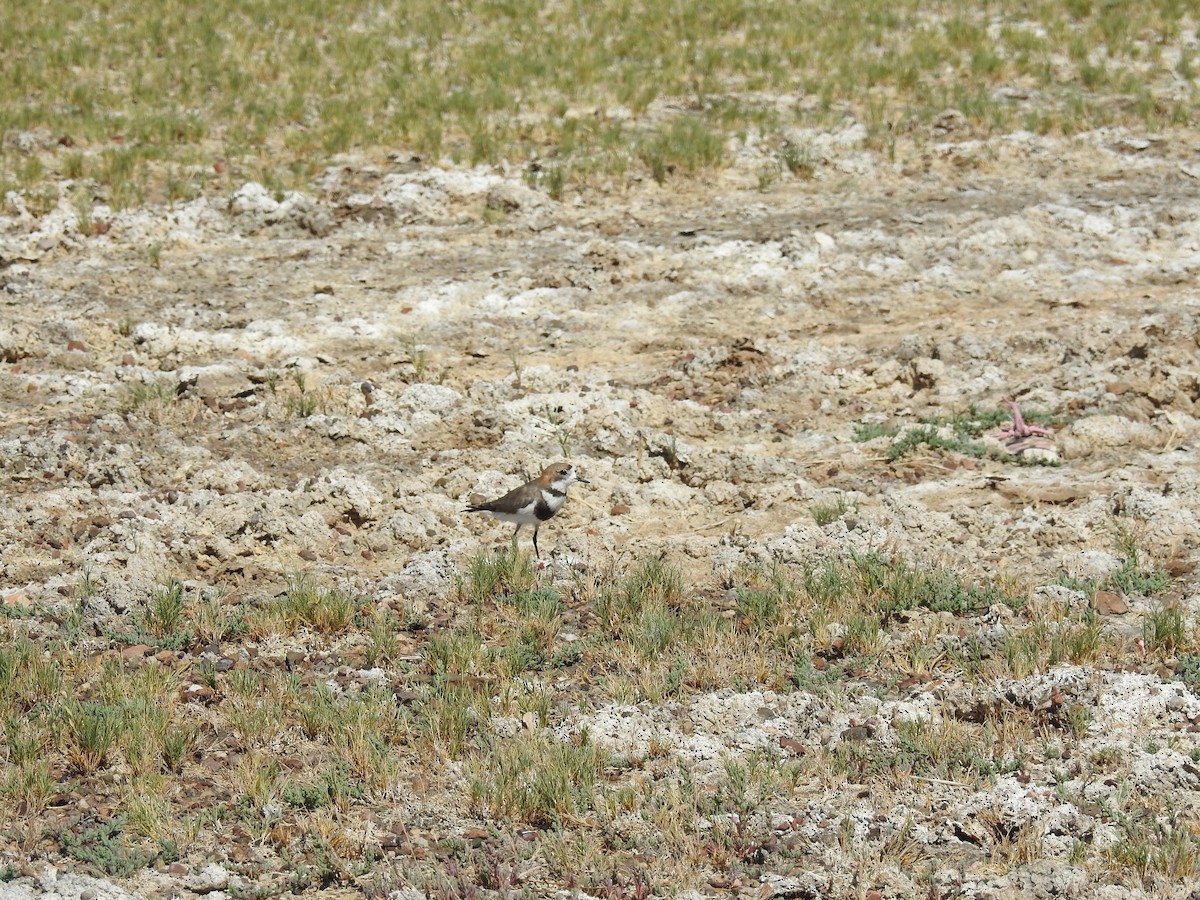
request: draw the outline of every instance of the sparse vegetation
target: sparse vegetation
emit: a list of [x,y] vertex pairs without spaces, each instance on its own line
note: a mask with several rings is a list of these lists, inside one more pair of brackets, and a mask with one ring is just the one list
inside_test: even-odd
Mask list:
[[531,558],[527,554],[514,549],[483,552],[474,557],[469,564],[466,578],[460,582],[460,592],[473,603],[481,603],[495,597],[527,591],[533,587],[535,579]]
[[862,443],[881,437],[889,437],[893,436],[897,433],[896,429],[887,427],[879,423],[859,423],[854,426],[853,433],[853,437],[854,441]]
[[[827,128],[849,115],[868,125],[868,142],[896,156],[900,121],[930,123],[951,108],[978,134],[1017,129],[1068,133],[1114,123],[1153,129],[1190,123],[1195,96],[1176,92],[1173,78],[1194,85],[1194,55],[1184,46],[1172,71],[1158,63],[1163,47],[1177,46],[1188,8],[1165,0],[1121,10],[1089,3],[946,12],[869,3],[814,17],[807,8],[774,9],[768,18],[729,0],[681,15],[670,4],[650,3],[632,31],[618,8],[600,3],[581,10],[472,6],[454,16],[432,1],[389,5],[375,18],[354,11],[270,3],[248,10],[221,1],[200,16],[172,14],[129,0],[97,19],[70,2],[32,18],[7,9],[5,39],[10,64],[0,75],[6,94],[33,98],[0,119],[0,132],[56,137],[7,143],[0,153],[0,184],[25,191],[25,205],[41,215],[58,197],[45,198],[47,177],[73,178],[114,210],[146,200],[185,201],[203,190],[223,192],[251,178],[277,190],[303,185],[337,153],[395,147],[429,160],[522,164],[550,193],[561,196],[566,182],[625,172],[637,164],[657,181],[723,164],[727,142],[761,134],[776,148],[772,171],[809,178],[816,164],[805,141],[791,136],[795,128]],[[146,58],[144,46],[177,46],[171,66]],[[784,111],[765,98],[797,89],[802,99]],[[1024,93],[998,94],[996,85],[1020,84]]]
[[1125,594],[1153,597],[1164,591],[1168,586],[1170,580],[1166,570],[1161,563],[1156,561],[1146,562],[1142,540],[1128,522],[1117,520],[1112,528],[1112,538],[1114,549],[1120,557],[1122,564],[1105,577],[1082,579],[1060,574],[1058,581],[1063,585],[1083,592],[1092,597],[1099,590],[1109,590]]
[[154,862],[161,854],[139,852],[131,848],[123,839],[124,820],[119,818],[100,822],[77,831],[64,829],[57,834],[56,839],[63,852],[85,864],[94,874],[125,877]]
[[[854,440],[863,442],[884,436],[895,437],[887,451],[886,460],[894,462],[923,450],[944,451],[978,459],[987,459],[1019,465],[1057,465],[1056,461],[1035,457],[1015,456],[999,448],[990,446],[977,439],[989,431],[1008,423],[1011,417],[1005,410],[982,411],[971,405],[966,410],[947,416],[923,417],[918,425],[899,430],[876,424],[860,423],[854,427]],[[1027,423],[1046,426],[1063,424],[1062,420],[1036,410],[1022,410]]]
[[164,380],[158,380],[151,382],[137,382],[129,384],[119,405],[120,411],[125,414],[140,413],[154,420],[162,414],[164,407],[169,407],[178,401],[177,386]]
[[294,370],[291,374],[291,380],[296,389],[285,396],[284,403],[286,414],[291,418],[306,418],[315,414],[322,410],[325,399],[322,391],[309,389],[307,374],[299,370]]
[[252,631],[294,633],[299,627],[306,627],[321,633],[332,634],[343,632],[354,623],[364,602],[346,590],[324,587],[305,575],[295,575],[290,578],[284,594],[251,614],[248,624]]
[[411,369],[411,373],[407,377],[410,382],[417,383],[424,382],[443,383],[449,371],[443,368],[435,377],[432,368],[432,361],[429,348],[419,343],[414,337],[409,337],[403,343],[403,347],[407,356],[407,364]]
[[[338,820],[384,802],[399,758],[416,752],[463,766],[471,808],[501,828],[535,829],[556,872],[573,872],[593,884],[616,884],[591,846],[599,834],[631,815],[647,823],[658,853],[735,873],[751,860],[775,858],[775,839],[755,811],[814,777],[902,787],[926,780],[978,786],[1059,751],[1034,751],[1035,733],[1077,740],[1093,726],[1092,708],[1068,701],[1044,713],[968,720],[911,718],[884,725],[852,726],[840,740],[791,762],[766,749],[740,760],[730,759],[713,793],[698,793],[686,768],[661,763],[672,758],[671,743],[650,744],[643,758],[614,757],[586,731],[562,732],[562,672],[605,672],[589,701],[686,699],[725,684],[799,692],[835,706],[848,701],[860,676],[880,685],[900,671],[931,679],[957,668],[982,675],[985,657],[936,632],[910,633],[903,625],[916,610],[961,620],[1000,608],[1013,620],[990,664],[1019,679],[1062,662],[1086,662],[1123,649],[1106,641],[1103,622],[1093,609],[1077,620],[1060,609],[1031,610],[1014,589],[878,553],[748,568],[733,575],[729,616],[718,615],[667,557],[654,555],[576,583],[569,596],[522,552],[482,552],[470,561],[460,584],[469,622],[418,637],[422,662],[408,700],[398,706],[393,688],[305,678],[306,666],[264,664],[176,673],[149,660],[130,668],[117,660],[50,666],[39,646],[24,638],[0,648],[0,683],[6,754],[0,794],[28,817],[44,809],[65,778],[90,786],[120,762],[143,787],[120,805],[123,816],[56,833],[61,851],[103,874],[122,875],[172,854],[204,825],[180,811],[162,778],[187,778],[215,738],[180,685],[203,687],[221,738],[240,760],[223,775],[243,799],[214,812],[300,860],[318,885],[361,871],[382,851],[352,842]],[[263,602],[194,595],[180,581],[168,580],[130,617],[136,634],[164,643],[189,627],[219,643],[234,635],[262,648],[286,633],[316,649],[330,637],[362,637],[365,657],[403,684],[412,672],[395,639],[409,620],[389,608],[368,613],[352,593],[294,575],[281,595]],[[1176,835],[1140,862],[1140,832],[1132,831],[1111,860],[1163,873],[1188,872],[1195,844]],[[1190,645],[1190,630],[1172,606],[1147,618],[1146,648],[1166,653]],[[328,836],[327,850],[272,837],[290,820]],[[497,883],[511,876],[466,874],[469,855],[448,849],[449,871],[472,884]],[[596,615],[584,635],[565,635],[564,619],[581,599]],[[269,750],[285,735],[307,748],[305,762],[283,764]],[[835,821],[845,846],[865,846],[850,818]],[[1122,757],[1096,756],[1088,763],[1107,773],[1129,763]],[[896,852],[921,853],[910,832],[889,839]],[[1023,839],[1008,834],[1005,853],[1029,854]],[[501,840],[497,865],[521,867]]]
[[514,740],[495,743],[475,760],[470,783],[471,800],[494,818],[542,827],[561,826],[565,820],[575,820],[588,813],[594,805],[598,779],[605,763],[605,755],[585,734],[576,742],[562,742],[540,731],[526,733]]
[[839,519],[847,512],[853,508],[844,497],[840,496],[833,500],[815,503],[810,506],[810,511],[817,524],[823,526]]
[[[895,4],[598,3],[210,4],[40,4],[36,15],[0,0],[0,83],[16,101],[0,108],[0,207],[7,218],[0,283],[10,316],[0,333],[4,571],[0,608],[0,881],[75,870],[173,891],[205,881],[209,862],[230,876],[214,896],[651,897],[683,895],[943,896],[1027,883],[1034,894],[1070,863],[1070,880],[1168,896],[1195,880],[1200,819],[1190,798],[1200,660],[1188,518],[1157,514],[1194,485],[1177,455],[1189,451],[1188,308],[1173,297],[1195,229],[1184,200],[1197,172],[1173,127],[1196,124],[1195,10],[1181,3]],[[455,515],[482,457],[555,449],[609,470],[554,523],[572,536],[536,560],[516,547],[475,553]],[[916,354],[942,361],[957,393],[1049,389],[1064,416],[1128,413],[1136,440],[1066,461],[1060,471],[1029,471],[981,439],[1010,413],[976,409],[923,418],[938,369],[904,365]],[[327,242],[314,221],[253,222],[232,199],[248,179],[281,201],[296,187],[318,191],[340,230]],[[1029,231],[1010,230],[991,283],[968,284],[978,247],[1027,214]],[[1103,577],[1053,580],[1055,565],[1096,544]],[[1001,167],[1026,152],[1045,184],[1009,194]],[[1091,159],[1070,182],[1104,187],[1058,195],[1059,149]],[[1095,366],[1077,394],[1049,375],[1065,361]],[[1126,467],[1109,491],[1098,475],[1108,450]],[[202,194],[229,203],[211,244],[214,205],[181,207]],[[658,201],[701,191],[709,206],[662,208]],[[1154,452],[1168,462],[1144,480],[1131,471]],[[143,202],[163,214],[138,221],[114,212]],[[1112,125],[1076,144],[1041,138]],[[1165,204],[1126,188],[1122,167]],[[502,172],[512,190],[474,193]],[[930,459],[949,477],[918,484]],[[619,341],[587,333],[612,318]],[[558,200],[529,199],[514,177]],[[1027,408],[1031,423],[1066,422]]]

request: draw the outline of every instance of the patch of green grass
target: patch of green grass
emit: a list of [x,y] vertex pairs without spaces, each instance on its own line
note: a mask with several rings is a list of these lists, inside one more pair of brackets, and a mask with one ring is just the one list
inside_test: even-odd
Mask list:
[[73,701],[64,708],[64,725],[63,736],[64,746],[68,759],[77,770],[86,775],[94,773],[109,762],[109,753],[115,746],[123,730],[124,713],[119,707],[101,703]]
[[432,673],[439,676],[453,676],[458,677],[481,674],[490,665],[491,651],[483,645],[482,636],[473,628],[466,628],[442,633],[431,637],[425,648],[425,656],[426,664]]
[[77,830],[63,829],[54,836],[61,850],[67,855],[83,863],[99,874],[115,877],[128,877],[156,860],[160,855],[136,850],[123,838],[125,822],[123,816]]
[[795,688],[809,692],[822,697],[827,694],[838,685],[842,677],[842,672],[837,666],[829,665],[819,670],[814,664],[812,655],[802,652],[795,655],[792,662],[792,670],[790,682]]
[[517,619],[500,639],[506,644],[503,653],[506,671],[511,675],[546,667],[550,663],[552,649],[561,627],[561,615],[564,608],[559,591],[551,586],[542,586],[500,596],[501,601],[516,613]]
[[969,774],[979,777],[988,777],[998,770],[989,752],[988,728],[974,728],[968,725],[950,720],[939,723],[917,720],[898,723],[896,730],[897,750],[895,762],[911,770],[915,774],[934,777],[947,778]]
[[160,639],[175,635],[182,627],[184,623],[185,588],[179,581],[173,581],[153,591],[141,616],[141,623],[144,630],[155,637]]
[[286,629],[293,630],[301,625],[325,634],[334,634],[346,631],[355,621],[363,605],[362,599],[342,589],[324,587],[317,584],[307,575],[294,575],[289,580],[285,594],[273,604],[273,611],[278,615]]
[[[96,17],[82,0],[64,0],[30,17],[12,0],[0,4],[6,64],[0,72],[0,93],[28,98],[0,112],[0,134],[53,134],[57,139],[22,148],[14,141],[0,150],[0,183],[25,191],[25,205],[40,216],[56,201],[40,196],[50,178],[94,181],[99,199],[115,209],[148,200],[171,202],[255,179],[276,190],[307,183],[339,153],[397,149],[429,159],[538,166],[545,188],[560,195],[566,180],[640,169],[662,183],[674,171],[700,171],[725,164],[728,140],[782,133],[785,126],[825,129],[849,116],[867,125],[870,144],[895,154],[895,122],[932,123],[949,107],[961,111],[966,126],[983,135],[1021,123],[1061,134],[1112,123],[1150,129],[1194,121],[1193,57],[1183,40],[1189,7],[1174,0],[1157,0],[1137,5],[1000,3],[941,15],[873,0],[820,11],[802,5],[761,10],[736,0],[685,8],[665,0],[640,5],[633,20],[621,4],[552,5],[474,4],[452,11],[434,0],[387,1],[373,16],[356,7],[264,0],[252,7],[219,0],[199,11],[126,0]],[[773,167],[807,178],[814,164],[803,143],[783,142]],[[1026,99],[999,99],[994,88],[1012,83],[1030,89]],[[782,109],[776,98],[796,95],[814,100]],[[1173,71],[1154,57],[1179,52]],[[170,60],[147,51],[172,46]]]
[[996,758],[995,737],[989,725],[978,726],[951,720],[940,721],[913,720],[897,722],[893,741],[883,744],[871,739],[844,741],[833,746],[825,756],[832,771],[853,781],[912,777],[973,781],[991,777],[999,771],[1014,768],[1015,762]]
[[1200,842],[1182,815],[1174,811],[1166,811],[1165,814],[1134,816],[1121,814],[1116,817],[1125,833],[1123,839],[1109,848],[1106,854],[1114,876],[1121,880],[1141,885],[1156,875],[1172,881],[1186,880],[1195,876],[1200,869]]
[[460,679],[443,679],[438,680],[419,708],[417,728],[433,750],[455,759],[461,756],[490,712],[490,701],[471,684]]
[[187,614],[190,628],[194,633],[197,641],[203,645],[216,644],[239,637],[247,632],[246,614],[248,609],[245,603],[229,604],[220,592],[206,591],[195,597],[187,610]]
[[39,601],[28,604],[14,603],[0,603],[0,619],[39,619],[48,614],[50,610],[45,603]]
[[62,668],[53,658],[43,652],[41,647],[25,636],[20,636],[6,646],[0,645],[0,702],[4,709],[19,713],[26,713],[42,707],[55,707],[65,692],[65,680]]
[[928,425],[907,429],[892,443],[885,456],[890,463],[912,454],[924,446],[935,450],[945,450],[976,458],[984,458],[989,456],[989,449],[984,444],[969,440],[956,434],[948,436],[943,434],[939,428]]
[[306,780],[288,779],[280,789],[280,799],[291,806],[306,810],[320,809],[331,806],[337,808],[343,807],[350,801],[364,797],[364,789],[354,779],[349,765],[344,760],[335,760],[325,767],[314,777]]
[[407,363],[411,368],[411,373],[406,373],[404,377],[410,383],[424,382],[442,384],[449,373],[449,368],[443,368],[435,374],[433,370],[433,361],[428,347],[419,343],[415,337],[408,337],[401,343],[408,358]]
[[1200,684],[1200,653],[1184,653],[1179,656],[1174,676],[1176,680],[1181,681],[1194,689]]
[[1127,594],[1138,594],[1149,597],[1164,591],[1169,585],[1169,576],[1165,568],[1158,564],[1144,565],[1142,560],[1143,554],[1140,539],[1133,529],[1119,521],[1114,528],[1114,541],[1116,550],[1123,558],[1122,565],[1111,575],[1111,582],[1117,589]]
[[1141,540],[1132,526],[1123,521],[1116,521],[1112,528],[1114,548],[1122,559],[1120,566],[1108,575],[1101,578],[1079,579],[1060,572],[1057,580],[1059,584],[1086,593],[1090,598],[1098,590],[1110,590],[1121,593],[1152,597],[1165,591],[1170,583],[1170,576],[1164,567],[1156,562],[1147,564],[1143,561],[1144,553]]
[[105,636],[111,640],[131,645],[143,643],[164,649],[179,650],[191,647],[196,641],[195,631],[186,623],[189,618],[186,589],[183,584],[175,580],[153,589],[141,609],[134,612],[130,618],[130,627],[128,631],[105,630]]
[[643,558],[618,584],[603,589],[596,605],[597,615],[607,624],[613,639],[627,642],[642,660],[659,657],[684,630],[679,608],[683,590],[681,571],[660,556]]
[[1056,631],[1051,641],[1049,660],[1049,664],[1053,666],[1065,660],[1077,665],[1093,662],[1099,658],[1104,639],[1104,624],[1096,609],[1090,606],[1083,611],[1080,621],[1067,623]]
[[875,655],[881,651],[885,642],[882,619],[878,614],[860,613],[852,613],[846,617],[844,633],[842,637],[841,652],[847,657],[866,657]]
[[1148,651],[1155,651],[1170,655],[1190,646],[1191,640],[1191,631],[1182,611],[1176,606],[1163,604],[1151,609],[1143,618],[1143,640]]
[[853,508],[844,497],[840,496],[834,500],[814,503],[809,508],[811,514],[818,525],[823,526],[839,519],[847,512]]
[[529,591],[536,581],[531,558],[514,547],[506,550],[482,551],[470,561],[465,579],[459,579],[459,592],[470,602],[478,604],[505,595],[518,595]]
[[625,604],[632,607],[640,607],[651,604],[676,604],[682,598],[683,590],[682,574],[678,567],[668,563],[664,556],[653,556],[642,559],[623,580],[619,587],[620,594]]
[[143,413],[153,418],[162,406],[168,406],[177,402],[177,385],[165,380],[149,382],[136,382],[129,385],[124,389],[124,395],[118,405],[118,409],[122,414]]
[[0,783],[0,796],[4,799],[9,809],[15,811],[24,807],[27,816],[36,816],[42,812],[50,802],[57,790],[55,782],[51,775],[49,762],[42,758],[19,765],[11,765],[6,767],[3,779]]
[[326,410],[327,404],[327,399],[323,391],[309,389],[306,374],[297,370],[292,372],[290,381],[295,385],[295,391],[287,393],[284,399],[284,408],[288,417],[300,419],[309,417]]
[[[980,411],[973,403],[965,409],[947,416],[923,417],[918,425],[893,434],[899,434],[886,453],[886,460],[894,462],[925,447],[936,450],[943,450],[979,459],[987,459],[1023,465],[1058,465],[1057,461],[1034,457],[1016,456],[976,440],[985,433],[1009,422],[1012,416],[1005,410]],[[1062,424],[1062,420],[1036,410],[1022,411],[1027,422],[1046,425]],[[889,432],[864,425],[856,428],[855,440],[867,440]]]
[[1068,705],[1062,718],[1062,723],[1070,735],[1078,740],[1085,737],[1095,718],[1094,712],[1089,706],[1082,703],[1073,703]]
[[799,582],[809,598],[820,607],[831,609],[846,607],[859,608],[880,616],[885,621],[906,610],[920,607],[962,615],[978,613],[997,603],[1016,608],[1022,605],[1023,599],[997,583],[965,578],[944,567],[920,567],[877,553],[853,555],[847,560],[831,559],[805,569]]
[[520,734],[512,740],[495,742],[471,762],[469,788],[472,803],[490,817],[546,828],[561,824],[565,818],[579,818],[592,808],[600,774],[608,756],[585,733],[570,742],[560,741],[542,730]]
[[782,619],[784,611],[784,599],[778,591],[768,589],[738,588],[736,596],[736,612],[752,631],[762,631],[773,627]]
[[368,636],[370,640],[366,653],[366,662],[369,667],[393,661],[401,652],[401,644],[399,636],[408,627],[392,608],[377,608],[370,611],[366,624]]
[[[983,411],[979,410],[975,404],[971,404],[964,410],[958,411],[945,416],[929,416],[918,419],[921,424],[937,428],[948,426],[953,430],[954,434],[965,437],[977,437],[1010,421],[1011,417],[1007,409],[1001,408]],[[1040,421],[1038,413],[1030,413],[1034,418],[1026,417],[1029,422]]]
[[177,824],[173,817],[170,804],[164,797],[149,793],[132,795],[126,798],[123,804],[123,814],[127,832],[132,835],[136,835],[159,842],[160,850],[159,856],[168,863],[178,858],[178,846],[171,837]]
[[199,727],[192,725],[170,727],[160,734],[160,741],[162,762],[168,772],[179,772],[183,762],[191,756],[197,747],[200,736]]
[[531,187],[544,189],[551,198],[557,201],[562,200],[568,179],[569,168],[563,165],[555,164],[544,166],[536,160],[526,169],[525,174],[526,181]]
[[337,708],[332,691],[327,684],[317,683],[294,703],[294,710],[304,733],[310,739],[317,739],[331,732],[335,724],[337,716]]
[[999,650],[1007,670],[1015,678],[1024,678],[1040,670],[1046,663],[1049,641],[1045,627],[1040,623],[1035,623],[1027,627],[1007,629],[1004,633]]
[[542,621],[550,621],[556,618],[564,608],[559,591],[551,585],[519,591],[505,596],[504,600],[513,606],[516,611],[523,617]]
[[4,733],[7,746],[7,760],[10,764],[21,767],[34,763],[39,757],[44,748],[47,736],[42,729],[35,727],[23,717],[11,716],[4,721]]
[[663,184],[669,175],[679,170],[691,174],[701,169],[715,167],[722,161],[724,140],[722,134],[702,119],[691,115],[672,119],[664,129],[645,138],[638,148],[638,155],[646,164],[656,182]]
[[860,443],[865,442],[881,437],[892,437],[898,433],[898,429],[891,427],[887,427],[880,423],[856,423],[853,429],[853,440]]
[[648,660],[661,656],[682,632],[682,624],[678,611],[662,603],[652,602],[641,607],[631,621],[624,637],[642,660]]
[[818,158],[812,147],[806,144],[799,144],[784,139],[777,153],[777,157],[781,165],[792,175],[800,178],[807,179],[814,177],[818,163]]

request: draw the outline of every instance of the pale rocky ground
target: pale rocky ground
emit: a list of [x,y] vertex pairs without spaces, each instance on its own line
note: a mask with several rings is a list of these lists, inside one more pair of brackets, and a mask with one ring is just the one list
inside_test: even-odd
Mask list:
[[[0,484],[0,588],[10,604],[62,602],[86,573],[97,589],[84,611],[90,625],[117,620],[170,577],[247,596],[277,593],[291,572],[446,616],[457,576],[481,546],[504,546],[511,528],[460,512],[471,493],[497,495],[568,451],[588,479],[539,538],[554,577],[617,566],[660,551],[684,569],[689,584],[712,586],[747,563],[797,563],[876,548],[909,560],[1027,584],[1030,596],[1084,602],[1054,585],[1059,574],[1097,575],[1114,569],[1112,523],[1131,523],[1162,558],[1190,562],[1197,551],[1200,267],[1200,134],[1099,131],[1069,139],[1019,134],[979,141],[947,128],[901,146],[895,161],[863,145],[864,129],[850,124],[837,133],[805,136],[820,158],[812,180],[783,176],[759,192],[762,153],[739,146],[735,166],[711,176],[549,197],[502,170],[425,169],[353,159],[330,171],[313,192],[276,199],[258,185],[168,208],[93,214],[111,227],[85,238],[66,199],[50,216],[0,218]],[[856,897],[875,887],[885,896],[1189,897],[1189,885],[1108,886],[1106,873],[1072,864],[1071,839],[1113,843],[1113,829],[1067,798],[1131,789],[1128,784],[1074,784],[1068,765],[1024,781],[1003,775],[985,792],[932,783],[926,796],[863,796],[850,784],[762,808],[773,828],[810,846],[807,871],[763,878],[755,896]],[[943,719],[992,702],[1033,710],[1062,695],[1090,704],[1095,718],[1077,753],[1114,744],[1130,759],[1132,788],[1194,815],[1200,806],[1199,699],[1163,675],[1065,667],[980,690],[948,682],[919,688],[905,699],[833,707],[814,694],[727,690],[668,706],[607,707],[562,723],[623,752],[646,752],[651,740],[712,769],[784,738],[829,745],[859,722],[885,747],[905,718]],[[854,442],[856,424],[912,425],[921,416],[995,407],[1005,395],[1070,422],[1055,434],[1063,464],[1037,468],[927,454],[887,463],[888,438]],[[909,819],[913,838],[946,863],[929,885],[894,863],[858,884],[836,834],[896,833]],[[114,886],[65,872],[0,886],[0,896],[122,896]],[[238,884],[149,873],[123,886],[136,894],[225,895]],[[1035,860],[1002,871],[987,863],[994,836],[1024,831],[1041,843]],[[132,386],[161,383],[178,402],[150,401],[125,415]],[[853,512],[818,527],[809,507],[841,496]],[[1136,597],[1110,627],[1137,637],[1145,603]],[[1199,598],[1187,574],[1171,587],[1190,617]],[[318,405],[313,415],[297,414],[297,375]],[[999,610],[977,628],[1004,628]]]

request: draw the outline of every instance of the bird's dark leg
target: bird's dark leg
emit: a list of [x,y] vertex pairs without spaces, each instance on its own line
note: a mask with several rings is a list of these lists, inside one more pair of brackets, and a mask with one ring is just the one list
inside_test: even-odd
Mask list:
[[522,524],[518,523],[511,540],[513,555],[516,556],[518,547],[517,538],[518,534],[522,527]]
[[539,526],[535,525],[533,533],[533,543],[535,550],[535,557],[540,559],[540,553],[538,549],[538,545],[537,540]]

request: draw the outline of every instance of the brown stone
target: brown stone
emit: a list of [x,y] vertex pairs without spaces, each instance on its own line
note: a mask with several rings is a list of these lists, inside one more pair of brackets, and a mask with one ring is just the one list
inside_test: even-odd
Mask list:
[[1165,567],[1168,574],[1173,577],[1180,577],[1192,573],[1195,568],[1195,563],[1191,561],[1178,558],[1172,558],[1166,562]]
[[154,649],[144,644],[137,644],[123,648],[120,652],[121,658],[127,662],[134,662],[139,661],[152,654]]
[[1107,590],[1096,590],[1091,599],[1091,606],[1103,615],[1123,615],[1128,611],[1129,607],[1123,596],[1115,592]]
[[803,755],[806,751],[805,746],[800,742],[788,737],[781,737],[777,740],[781,748],[797,756]]
[[216,696],[213,690],[204,685],[196,684],[189,684],[182,689],[180,693],[180,698],[181,702],[191,702],[200,703],[206,705],[214,701]]

